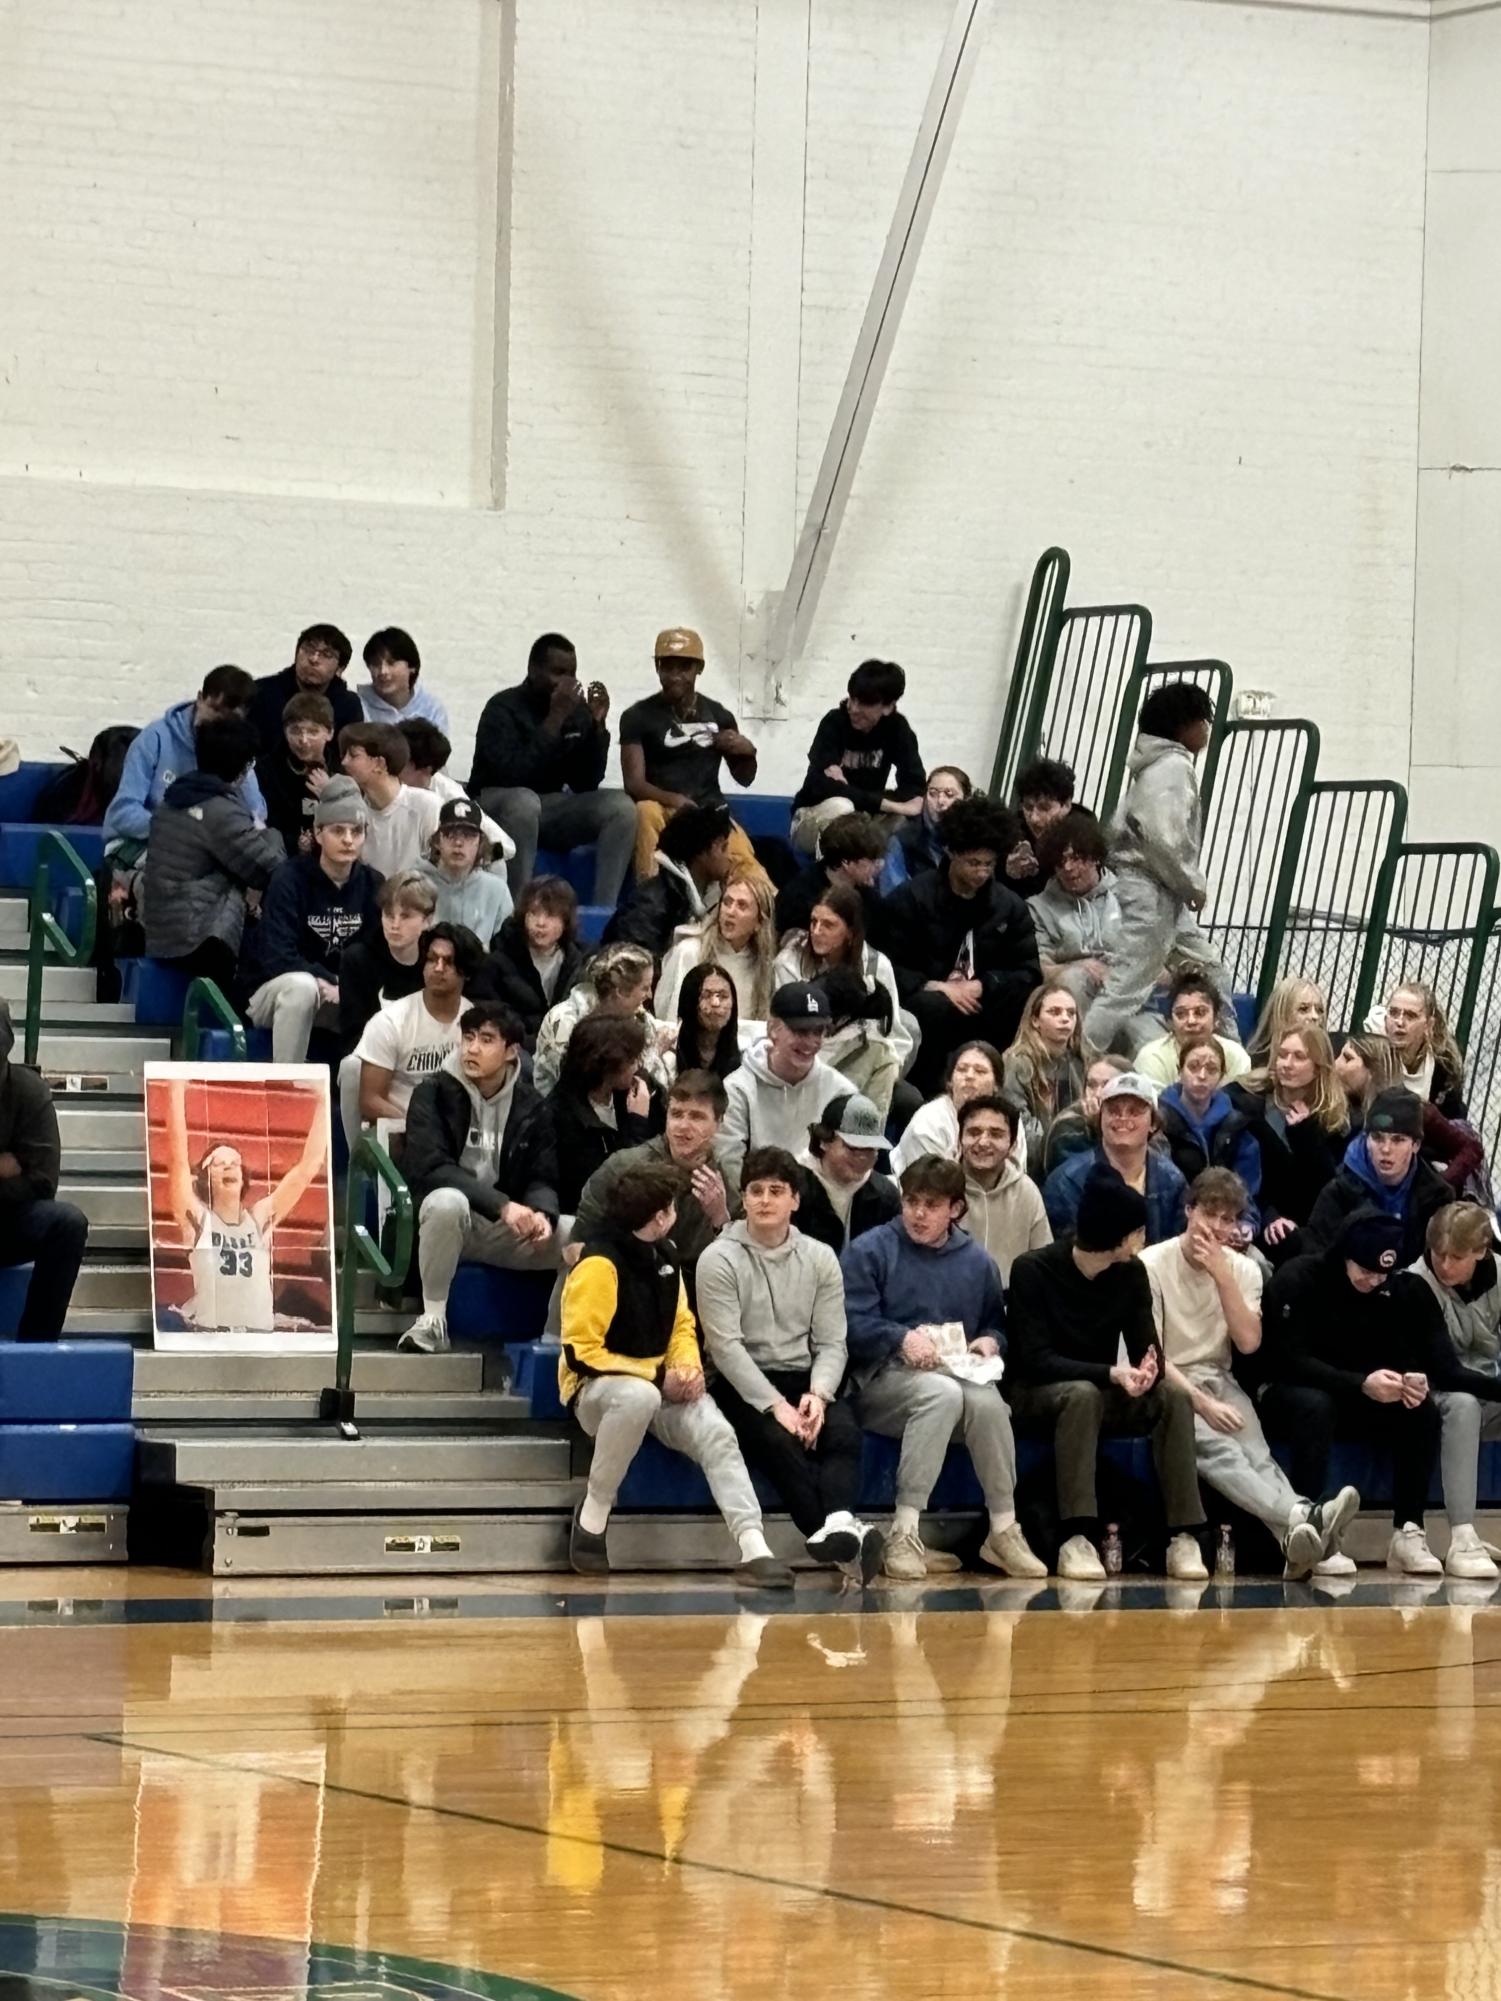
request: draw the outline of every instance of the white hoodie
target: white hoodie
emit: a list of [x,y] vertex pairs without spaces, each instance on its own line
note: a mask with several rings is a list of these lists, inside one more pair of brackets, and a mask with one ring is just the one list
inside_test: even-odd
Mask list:
[[1003,1166],[996,1187],[987,1191],[966,1175],[967,1210],[962,1225],[987,1252],[998,1269],[1003,1287],[1008,1285],[1012,1265],[1023,1252],[1040,1248],[1054,1241],[1041,1192],[1012,1155]]
[[787,1084],[770,1070],[770,1038],[764,1036],[751,1046],[740,1066],[724,1080],[729,1102],[722,1131],[728,1148],[738,1156],[750,1147],[779,1146],[795,1155],[805,1148],[809,1129],[832,1099],[849,1091],[848,1079],[819,1058],[801,1084]]

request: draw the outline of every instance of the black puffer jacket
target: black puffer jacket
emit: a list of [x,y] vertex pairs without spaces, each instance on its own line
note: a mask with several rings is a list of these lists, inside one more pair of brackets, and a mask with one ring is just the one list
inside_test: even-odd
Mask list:
[[653,1091],[648,1112],[641,1116],[627,1109],[625,1092],[615,1092],[613,1102],[616,1122],[614,1128],[601,1119],[586,1095],[561,1083],[545,1102],[552,1120],[558,1168],[558,1193],[563,1213],[576,1213],[585,1183],[614,1153],[643,1144],[662,1130],[664,1121],[661,1093]]
[[280,834],[256,825],[235,787],[196,770],[173,781],[152,817],[141,892],[147,953],[153,958],[184,958],[212,938],[238,952],[246,917],[245,891],[264,888],[275,870],[287,857]]
[[910,1001],[929,981],[946,979],[953,971],[963,940],[972,935],[975,972],[981,983],[987,1012],[1009,1018],[1012,1034],[1028,996],[1041,981],[1035,926],[1023,899],[994,880],[972,898],[960,898],[949,887],[946,869],[935,869],[904,885],[887,901],[884,930],[901,997]]
[[514,913],[505,920],[492,945],[488,963],[475,991],[484,997],[492,997],[513,1007],[524,1023],[527,1047],[533,1046],[546,1009],[566,998],[580,979],[585,956],[576,942],[564,946],[562,962],[551,1001],[547,999],[529,952],[523,920]]
[[559,1213],[558,1174],[552,1122],[546,1102],[525,1078],[516,1075],[493,1180],[464,1166],[463,1158],[476,1115],[476,1100],[465,1081],[448,1067],[419,1083],[408,1106],[402,1167],[418,1212],[425,1197],[438,1188],[454,1188],[465,1194],[473,1211],[495,1221],[506,1204],[513,1200],[555,1219]]
[[1245,1118],[1245,1126],[1260,1154],[1262,1173],[1259,1206],[1264,1227],[1281,1218],[1300,1226],[1307,1225],[1319,1195],[1337,1172],[1349,1134],[1331,1134],[1313,1116],[1289,1125],[1271,1097],[1234,1082],[1225,1087],[1233,1105]]

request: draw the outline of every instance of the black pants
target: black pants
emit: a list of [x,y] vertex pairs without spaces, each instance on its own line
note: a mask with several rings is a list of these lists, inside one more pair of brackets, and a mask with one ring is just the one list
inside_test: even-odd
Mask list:
[[[746,1403],[722,1378],[714,1383],[712,1393],[735,1432],[748,1467],[763,1474],[775,1488],[802,1534],[811,1535],[834,1511],[856,1512],[860,1484],[863,1435],[848,1403],[840,1399],[828,1405],[818,1441],[811,1450],[780,1426],[769,1411],[759,1412]],[[810,1386],[809,1372],[764,1371],[768,1381],[795,1408]]]
[[160,962],[189,978],[206,978],[215,982],[228,999],[234,1001],[237,964],[237,954],[224,940],[214,937],[205,940],[190,954]]
[[41,1200],[6,1206],[0,1197],[0,1268],[31,1262],[34,1267],[18,1329],[19,1339],[52,1340],[61,1336],[88,1234],[88,1222],[81,1211],[68,1202]]
[[1421,1525],[1440,1442],[1441,1416],[1432,1396],[1413,1411],[1400,1404],[1379,1404],[1361,1394],[1340,1398],[1320,1388],[1275,1382],[1265,1389],[1258,1407],[1264,1431],[1273,1443],[1285,1442],[1291,1449],[1290,1481],[1297,1493],[1317,1498],[1326,1494],[1328,1457],[1336,1437],[1369,1443],[1391,1459],[1393,1521],[1399,1527],[1408,1521]]
[[905,1003],[917,1019],[921,1032],[921,1043],[909,1076],[926,1100],[942,1090],[948,1056],[969,1041],[984,1040],[1003,1051],[1015,1037],[1023,1002],[1008,1007],[985,1004],[973,1015],[963,1013],[940,991],[923,989]]

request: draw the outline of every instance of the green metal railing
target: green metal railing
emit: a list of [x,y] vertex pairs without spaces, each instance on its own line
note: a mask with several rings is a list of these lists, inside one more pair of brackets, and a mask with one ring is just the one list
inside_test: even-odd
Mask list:
[[1405,843],[1396,850],[1386,884],[1385,904],[1373,912],[1355,995],[1354,1019],[1357,1024],[1402,979],[1421,981],[1437,993],[1460,1045],[1467,1043],[1478,999],[1487,943],[1495,922],[1499,860],[1496,851],[1485,843]]
[[1220,660],[1145,664],[1131,674],[1123,693],[1104,783],[1099,798],[1092,801],[1102,821],[1108,822],[1114,814],[1122,794],[1130,752],[1137,733],[1137,719],[1144,699],[1161,687],[1187,681],[1205,689],[1214,705],[1213,737],[1199,776],[1200,803],[1206,811],[1214,792],[1233,691],[1233,678],[1230,667]]
[[1152,630],[1151,612],[1139,604],[1081,608],[1063,613],[1051,676],[1040,709],[1039,725],[1023,740],[1021,762],[1039,754],[1067,762],[1075,773],[1076,796],[1087,804],[1097,801],[1103,789],[1124,691],[1145,666]]
[[183,1061],[197,1060],[204,1026],[203,1017],[205,1013],[216,1017],[219,1026],[227,1030],[232,1038],[233,1060],[245,1061],[247,1048],[245,1029],[238,1015],[216,983],[208,978],[197,978],[190,984],[185,1000],[182,1022],[182,1043]]
[[1467,1045],[1466,1094],[1471,1122],[1482,1135],[1494,1168],[1501,1129],[1501,915],[1496,916],[1488,933],[1478,941],[1478,997],[1470,1023]]
[[[50,829],[40,837],[37,868],[29,904],[28,966],[24,1034],[24,1062],[30,1067],[36,1065],[40,1038],[45,970],[49,956],[67,966],[91,963],[98,923],[98,893],[91,872],[65,835]],[[52,866],[55,860],[76,881],[83,894],[83,914],[78,938],[74,940],[52,910]]]
[[1009,800],[1017,773],[1030,752],[1023,747],[1036,741],[1050,683],[1070,576],[1070,559],[1066,551],[1057,546],[1046,549],[1035,566],[1026,604],[989,788],[991,798]]
[[1316,726],[1302,721],[1253,721],[1228,723],[1220,743],[1215,787],[1204,818],[1200,861],[1210,887],[1210,900],[1201,920],[1231,975],[1234,992],[1256,992],[1263,1001],[1269,987],[1268,968],[1275,968],[1302,843],[1309,794],[1317,769],[1321,741]]
[[1268,953],[1261,984],[1264,992],[1283,974],[1297,973],[1316,983],[1324,991],[1330,1023],[1337,1031],[1355,1026],[1354,1014],[1368,929],[1382,920],[1389,898],[1393,872],[1406,829],[1407,799],[1405,788],[1393,781],[1318,781],[1309,788],[1301,846],[1277,954]]
[[[363,1134],[351,1155],[346,1190],[339,1277],[336,1374],[334,1385],[321,1394],[320,1415],[337,1423],[345,1437],[358,1437],[354,1419],[355,1399],[351,1381],[354,1328],[358,1274],[363,1268],[374,1272],[380,1287],[400,1287],[409,1267],[414,1233],[414,1216],[410,1189],[387,1153],[369,1134]],[[382,1184],[390,1196],[390,1210],[383,1236],[389,1240],[389,1251],[383,1249],[363,1219],[374,1182]]]

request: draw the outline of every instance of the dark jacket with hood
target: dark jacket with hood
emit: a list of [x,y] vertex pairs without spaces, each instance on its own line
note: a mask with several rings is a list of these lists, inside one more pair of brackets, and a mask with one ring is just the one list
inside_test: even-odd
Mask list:
[[463,1191],[475,1213],[495,1221],[506,1203],[514,1201],[556,1219],[559,1212],[556,1150],[547,1103],[514,1064],[498,1097],[487,1100],[461,1075],[457,1054],[435,1075],[421,1080],[408,1106],[402,1165],[417,1211],[426,1195],[442,1187]]
[[218,939],[237,953],[246,921],[245,890],[264,888],[287,855],[279,833],[256,825],[239,789],[196,769],[173,781],[152,817],[141,892],[147,954],[155,958],[175,959],[188,956],[209,939]]
[[1261,1177],[1260,1153],[1248,1129],[1251,1117],[1223,1088],[1214,1093],[1203,1119],[1197,1118],[1183,1098],[1179,1083],[1166,1088],[1158,1102],[1159,1119],[1171,1158],[1189,1184],[1208,1167],[1223,1167],[1236,1173],[1246,1185],[1252,1202],[1246,1219],[1254,1232],[1260,1229],[1259,1196]]
[[32,1203],[55,1199],[58,1187],[61,1153],[59,1129],[50,1089],[37,1072],[11,1060],[15,1041],[15,1031],[8,1005],[0,1000],[0,1153],[11,1153],[19,1163],[20,1173],[0,1177],[0,1232],[6,1215]]
[[796,1223],[803,1234],[818,1239],[840,1255],[856,1239],[899,1216],[902,1202],[896,1183],[888,1176],[875,1171],[856,1191],[850,1204],[847,1230],[835,1209],[822,1180],[815,1170],[805,1169]]
[[1427,1225],[1435,1211],[1454,1200],[1454,1193],[1436,1170],[1418,1155],[1402,1184],[1393,1189],[1380,1182],[1370,1161],[1365,1134],[1350,1141],[1342,1164],[1317,1198],[1301,1241],[1306,1253],[1323,1252],[1337,1243],[1347,1217],[1365,1205],[1401,1220],[1405,1231],[1398,1263],[1405,1265],[1416,1262],[1425,1250]]
[[1379,1290],[1363,1294],[1349,1283],[1342,1244],[1291,1259],[1270,1280],[1263,1302],[1264,1368],[1269,1379],[1319,1389],[1343,1401],[1362,1396],[1365,1377],[1379,1369],[1426,1374],[1432,1390],[1463,1390],[1487,1402],[1501,1401],[1501,1378],[1465,1368],[1447,1332],[1442,1310],[1430,1286],[1411,1271],[1395,1270]]
[[[305,692],[298,684],[294,663],[274,674],[256,679],[248,718],[257,733],[263,755],[274,757],[285,750],[283,711],[294,695]],[[334,734],[327,752],[331,760],[337,757],[338,734],[346,725],[364,722],[364,712],[358,695],[350,688],[340,673],[319,691],[331,705],[334,715]]]
[[563,1213],[576,1213],[585,1183],[613,1154],[642,1145],[663,1128],[663,1109],[660,1094],[654,1092],[648,1112],[644,1116],[629,1111],[624,1090],[613,1093],[614,1128],[601,1118],[585,1093],[574,1089],[562,1081],[545,1102],[552,1120],[558,1169],[557,1192]]
[[523,918],[514,913],[505,919],[492,945],[489,963],[475,991],[489,994],[511,1006],[523,1020],[528,1048],[534,1044],[542,1019],[548,1008],[567,997],[581,977],[585,956],[576,941],[562,945],[563,955],[552,999],[548,1001],[530,955]]
[[640,945],[660,960],[670,946],[679,927],[698,923],[717,898],[717,888],[709,900],[700,895],[687,868],[658,853],[656,873],[647,878],[634,880],[625,899],[608,922],[603,935],[605,943],[626,942]]
[[1290,1125],[1270,1093],[1260,1093],[1237,1081],[1225,1087],[1231,1104],[1245,1117],[1245,1132],[1256,1147],[1260,1164],[1260,1188],[1258,1198],[1263,1227],[1283,1217],[1300,1226],[1307,1224],[1319,1196],[1337,1172],[1346,1141],[1342,1135],[1331,1134],[1312,1116]]
[[595,792],[603,781],[611,739],[609,728],[597,722],[582,698],[556,732],[544,728],[551,708],[551,688],[528,678],[518,685],[490,696],[479,718],[469,788],[473,797],[490,788],[527,788],[541,796],[567,790],[577,794]]
[[261,982],[295,970],[337,982],[342,950],[360,936],[372,937],[381,929],[377,897],[383,877],[366,863],[356,861],[347,882],[336,885],[323,869],[317,852],[290,858],[275,870],[267,887],[260,923],[246,942],[249,976]]
[[1012,1040],[1027,998],[1041,980],[1035,928],[1024,900],[998,882],[990,882],[972,898],[958,897],[949,886],[947,868],[931,870],[899,889],[887,902],[884,930],[901,998],[908,1003],[929,981],[949,978],[967,936],[972,938],[974,972],[981,982],[986,1033],[1003,1044]]

